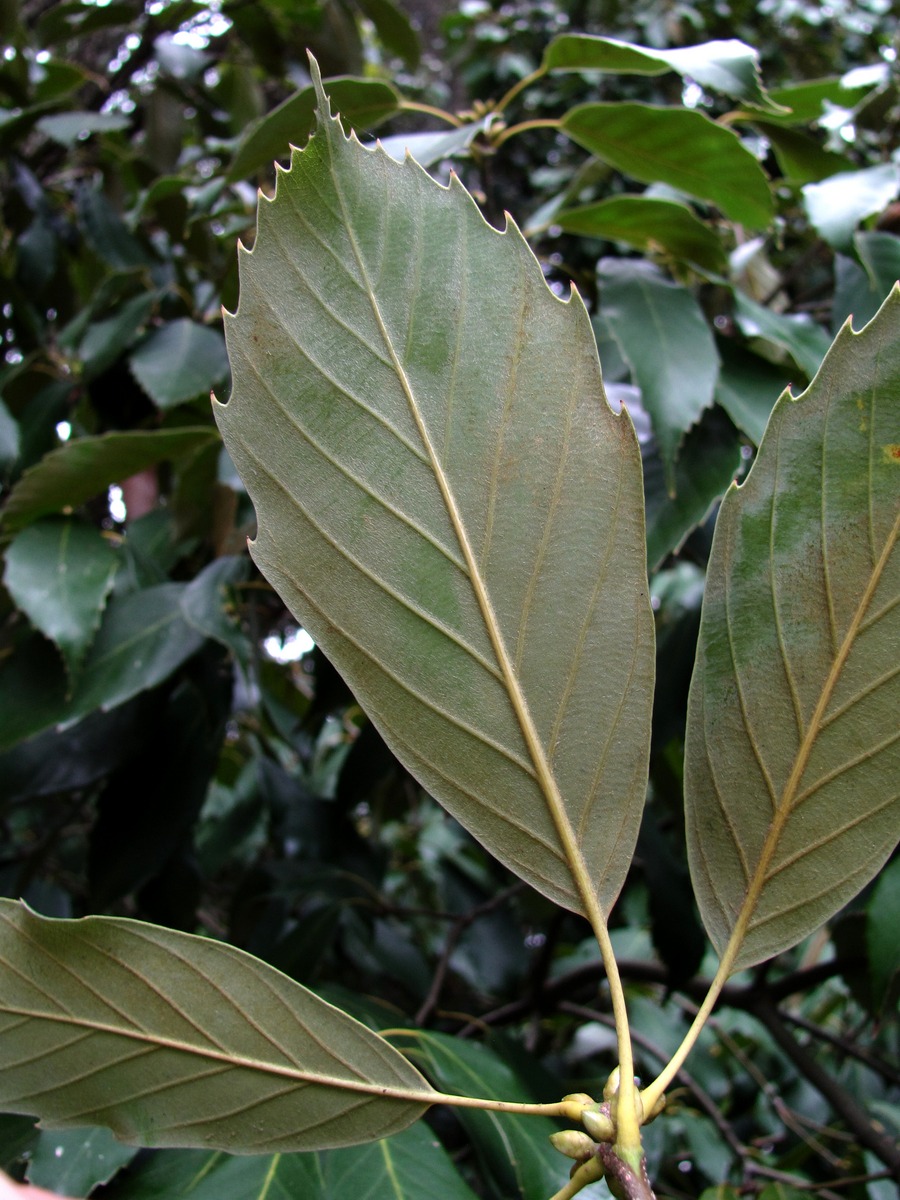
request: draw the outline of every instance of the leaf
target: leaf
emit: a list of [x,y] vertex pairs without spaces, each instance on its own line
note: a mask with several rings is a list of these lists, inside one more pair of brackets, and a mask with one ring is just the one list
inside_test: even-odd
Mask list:
[[778,114],[767,114],[766,120],[775,120],[787,125],[807,125],[819,120],[833,107],[852,109],[873,89],[873,83],[852,84],[853,71],[847,76],[843,78],[834,77],[803,82],[772,90],[769,97],[784,111]]
[[160,409],[167,409],[209,393],[213,387],[227,378],[228,364],[224,341],[220,331],[183,317],[166,323],[147,337],[129,357],[129,366],[137,381]]
[[663,462],[667,489],[671,495],[675,494],[675,462],[683,436],[711,404],[719,370],[719,357],[710,327],[691,291],[670,281],[646,262],[605,258],[598,265],[599,306],[605,329],[615,340],[642,395],[642,403],[649,413]]
[[126,129],[131,125],[131,118],[125,114],[70,111],[46,116],[37,121],[37,126],[45,135],[67,148],[71,148],[95,133],[114,132]]
[[738,289],[734,291],[734,317],[742,332],[748,337],[760,337],[788,351],[796,363],[810,379],[815,375],[829,346],[827,333],[805,313],[793,314],[778,313],[752,300]]
[[656,75],[673,70],[705,87],[739,99],[751,105],[779,110],[762,89],[759,78],[758,53],[748,45],[735,39],[713,41],[693,46],[668,49],[648,48],[615,39],[579,34],[564,34],[553,39],[545,50],[543,62],[546,69],[553,71],[596,70],[615,73]]
[[753,125],[771,144],[782,173],[789,180],[796,184],[804,184],[821,180],[846,169],[852,165],[847,158],[820,145],[807,133],[768,121],[761,121],[754,117]]
[[477,135],[486,128],[488,121],[484,119],[449,130],[394,135],[379,139],[382,149],[398,162],[403,162],[408,151],[420,166],[427,167],[466,150]]
[[716,401],[726,412],[736,427],[758,447],[775,403],[781,394],[790,384],[790,376],[784,367],[780,367],[738,345],[727,342],[721,344],[722,364],[715,394]]
[[[561,1160],[547,1139],[560,1128],[557,1123],[546,1117],[503,1114],[460,1107],[456,1113],[472,1141],[487,1176],[493,1180],[496,1192],[506,1198],[520,1197],[524,1200],[545,1200],[560,1184]],[[416,1034],[412,1045],[422,1047],[424,1063],[445,1090],[530,1102],[535,1099],[511,1067],[488,1046],[429,1031]]]
[[704,924],[717,950],[734,970],[757,963],[793,945],[828,919],[878,872],[894,846],[900,825],[900,736],[896,719],[900,698],[896,648],[900,639],[900,557],[895,552],[900,523],[900,454],[895,423],[900,395],[900,289],[896,288],[876,319],[858,334],[844,326],[810,388],[795,401],[788,392],[778,401],[747,482],[730,490],[720,510],[709,567],[697,660],[689,701],[685,764],[685,784],[689,861]]
[[884,870],[874,888],[866,916],[866,944],[872,990],[876,1006],[888,1014],[888,1003],[897,999],[896,991],[900,980],[900,965],[897,954],[897,930],[900,923],[900,858],[895,858]]
[[325,1193],[319,1154],[312,1152],[299,1154],[231,1155],[220,1151],[176,1150],[169,1149],[139,1160],[103,1192],[104,1200],[249,1200],[333,1200]]
[[663,252],[679,260],[689,262],[713,272],[724,270],[726,258],[721,239],[684,204],[643,196],[624,195],[614,197],[595,203],[562,210],[554,214],[552,222],[566,232],[625,242],[645,251]]
[[6,476],[14,465],[19,456],[21,439],[19,425],[1,398],[0,399],[0,479]]
[[108,1182],[119,1170],[133,1159],[137,1151],[117,1141],[107,1129],[98,1128],[89,1130],[43,1131],[30,1156],[26,1177],[30,1184],[70,1196],[88,1196],[94,1187]]
[[56,644],[64,656],[70,677],[74,679],[97,630],[119,561],[115,551],[96,529],[70,520],[49,520],[36,523],[19,534],[7,549],[4,582],[16,605],[27,615],[33,626]]
[[72,698],[66,701],[64,681],[56,675],[39,647],[20,647],[0,672],[0,749],[5,749],[54,725],[69,727],[98,709],[108,711],[165,680],[201,647],[204,637],[187,625],[182,616],[181,601],[186,585],[167,582],[109,602],[99,633],[92,644]]
[[755,157],[743,145],[735,133],[695,111],[657,107],[635,103],[598,103],[578,106],[568,111],[561,119],[561,129],[583,147],[623,173],[646,183],[663,182],[689,195],[715,203],[728,218],[754,229],[767,227],[774,212],[767,179]]
[[900,238],[893,234],[874,232],[859,232],[854,236],[853,245],[858,261],[838,254],[835,259],[835,292],[832,313],[833,324],[836,330],[849,318],[853,319],[854,326],[858,328],[872,319],[900,276]]
[[43,516],[81,505],[111,485],[161,461],[176,460],[216,441],[215,430],[204,427],[185,427],[176,429],[109,433],[98,436],[74,439],[47,454],[21,477],[12,490],[0,517],[8,532],[19,530]]
[[398,1131],[420,1116],[436,1094],[407,1060],[381,1038],[275,970],[229,945],[124,919],[47,920],[18,903],[0,899],[0,1103],[6,1110],[39,1114],[44,1127],[61,1128],[102,1123],[127,1143],[228,1149],[232,1153],[311,1149],[352,1144]]
[[704,522],[737,474],[742,462],[738,434],[718,409],[712,409],[687,433],[681,446],[674,473],[674,496],[668,492],[663,464],[652,443],[644,448],[644,485],[646,509],[648,569],[653,570],[670,554],[678,551],[695,528]]
[[[309,85],[289,97],[250,128],[239,146],[226,177],[227,182],[237,182],[263,169],[269,169],[275,160],[286,156],[291,148],[303,144],[315,128],[316,90]],[[396,112],[400,102],[397,93],[385,82],[348,77],[328,80],[329,93],[348,124],[358,130],[369,130]]]
[[439,1197],[443,1200],[476,1200],[475,1195],[461,1177],[450,1157],[425,1123],[419,1123],[387,1139],[381,1139],[369,1145],[336,1150],[321,1155],[328,1198],[349,1200],[421,1200],[425,1197]]
[[512,222],[502,235],[487,225],[458,181],[443,189],[410,160],[402,164],[345,138],[323,95],[319,132],[279,178],[275,201],[261,204],[255,250],[241,255],[241,308],[225,322],[235,393],[215,411],[225,442],[256,506],[259,530],[252,555],[304,627],[334,661],[401,762],[501,861],[562,905],[593,914],[613,902],[627,871],[644,797],[653,654],[652,620],[648,604],[638,448],[629,421],[613,414],[604,400],[593,334],[579,297],[562,304],[547,288],[537,262]]
[[810,221],[821,237],[838,250],[851,251],[853,235],[860,221],[882,210],[896,198],[900,184],[900,166],[889,162],[859,170],[842,172],[817,183],[809,183],[802,189],[805,207]]
[[419,63],[421,49],[418,36],[409,19],[402,9],[391,0],[357,0],[360,9],[374,26],[378,37],[390,53],[401,57],[411,70],[415,70]]

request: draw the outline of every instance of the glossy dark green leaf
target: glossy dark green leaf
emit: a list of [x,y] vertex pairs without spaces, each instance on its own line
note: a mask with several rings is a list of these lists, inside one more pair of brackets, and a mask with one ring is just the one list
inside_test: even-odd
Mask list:
[[642,405],[649,413],[663,462],[669,494],[676,493],[675,463],[683,437],[711,404],[719,370],[719,358],[710,326],[691,291],[670,281],[644,261],[603,259],[598,266],[599,307],[606,331],[614,338],[631,370],[633,381],[641,390]]
[[103,191],[97,188],[85,186],[77,195],[77,213],[86,241],[108,266],[117,271],[132,271],[152,266],[154,262],[153,256],[131,231],[122,216],[114,207]]
[[767,179],[755,157],[743,145],[735,133],[698,112],[633,103],[586,104],[569,110],[561,120],[561,128],[576,142],[623,173],[646,183],[665,183],[689,195],[714,203],[726,216],[753,229],[767,227],[774,212]]
[[717,501],[723,496],[740,469],[742,462],[739,438],[731,423],[716,409],[703,414],[698,424],[687,433],[681,445],[674,469],[674,495],[670,494],[662,461],[653,443],[645,447],[643,456],[647,530],[647,560],[650,571],[659,566],[669,554],[676,552],[694,529],[710,516]]
[[251,566],[249,559],[243,555],[218,558],[206,567],[187,585],[182,600],[182,611],[187,622],[200,632],[226,646],[243,665],[247,665],[250,643],[240,626],[232,595],[233,586],[249,578]]
[[327,1200],[422,1200],[426,1197],[439,1197],[443,1200],[476,1200],[475,1195],[463,1179],[446,1151],[428,1127],[421,1122],[395,1135],[365,1146],[329,1151],[321,1155]]
[[829,335],[805,313],[793,314],[779,313],[752,300],[737,289],[734,294],[734,316],[741,330],[748,338],[761,338],[787,351],[809,380],[815,375],[829,346]]
[[89,323],[81,340],[78,350],[86,375],[90,378],[100,374],[111,366],[133,342],[147,320],[157,299],[153,293],[141,293],[118,305],[113,315],[102,320]]
[[817,183],[810,183],[803,188],[804,204],[810,221],[822,238],[836,249],[847,252],[852,249],[853,234],[862,220],[881,211],[896,198],[900,187],[900,165],[887,162],[875,166],[853,171],[845,171]]
[[418,36],[409,18],[400,6],[391,0],[357,0],[359,7],[374,26],[378,37],[389,52],[402,58],[408,67],[413,70],[418,66],[420,55],[420,44]]
[[900,642],[900,456],[896,418],[900,405],[900,287],[896,287],[876,318],[858,334],[844,326],[810,388],[795,400],[787,393],[777,403],[747,481],[727,494],[718,518],[708,573],[696,667],[690,695],[685,758],[685,796],[689,857],[694,886],[706,929],[729,971],[760,962],[810,934],[858,892],[884,864],[900,835],[900,730],[900,676],[895,649]]
[[[314,87],[310,86],[302,89],[287,99],[252,126],[242,141],[227,174],[227,180],[234,182],[253,175],[262,169],[270,169],[274,160],[288,157],[291,146],[303,146],[315,127],[316,100]],[[398,110],[399,98],[394,90],[383,81],[348,78],[337,78],[328,81],[328,89],[335,107],[349,126],[361,132],[371,130]]]
[[715,392],[715,400],[727,413],[734,425],[756,445],[760,443],[771,412],[778,398],[791,382],[791,372],[787,367],[778,365],[739,346],[725,342],[719,344],[722,364]]
[[168,1149],[136,1162],[129,1171],[115,1180],[103,1194],[105,1200],[341,1200],[326,1192],[321,1163],[322,1155],[312,1152],[299,1154],[233,1155],[218,1151]]
[[897,932],[900,927],[900,857],[896,857],[887,866],[876,884],[868,904],[866,919],[866,947],[868,956],[871,985],[875,1004],[887,1013],[889,1004],[900,998],[900,957],[898,957]]
[[[215,409],[226,445],[254,500],[259,527],[252,554],[305,629],[334,661],[397,756],[496,856],[558,902],[597,917],[622,886],[644,798],[652,649],[638,449],[631,425],[605,403],[592,330],[579,297],[561,303],[548,288],[538,264],[514,225],[502,234],[488,225],[458,181],[443,189],[412,161],[401,164],[346,137],[323,99],[321,128],[279,180],[275,201],[261,203],[253,254],[242,254],[240,310],[225,323],[235,383],[232,398]],[[567,578],[567,604],[560,609],[557,580]]]
[[71,726],[97,709],[109,710],[163,681],[199,649],[204,637],[185,623],[180,604],[186,584],[167,583],[110,600],[99,631],[91,647],[71,698],[66,698],[66,680],[53,670],[39,646],[19,650],[0,670],[0,748],[6,748],[55,725]]
[[218,440],[214,429],[203,427],[186,427],[171,430],[118,432],[71,440],[47,454],[21,477],[12,490],[0,517],[5,531],[16,531],[45,515],[80,506],[110,486],[158,462],[178,460]]
[[847,85],[839,76],[802,82],[771,90],[770,97],[778,106],[789,111],[778,114],[767,114],[766,120],[776,120],[784,124],[804,125],[816,121],[827,113],[831,107],[853,109],[872,89],[873,84]]
[[557,211],[552,222],[566,232],[617,241],[623,241],[640,249],[694,264],[713,272],[723,271],[726,261],[724,246],[718,235],[706,225],[684,204],[650,197],[629,195],[613,197],[596,203]]
[[37,1114],[48,1129],[104,1124],[130,1144],[206,1147],[244,1153],[350,1145],[401,1130],[421,1115],[435,1094],[418,1072],[384,1040],[265,964],[226,944],[124,919],[89,917],[79,921],[46,919],[17,903],[0,899],[0,1103],[6,1110]]
[[74,679],[97,630],[120,561],[110,543],[93,527],[70,520],[45,520],[28,527],[17,536],[6,550],[4,582],[17,606],[27,615],[33,626],[56,644],[64,656],[70,676]]
[[847,158],[822,146],[807,133],[782,125],[754,118],[753,125],[770,142],[782,174],[795,185],[816,182],[850,168],[852,164]]
[[735,39],[721,40],[672,49],[648,48],[616,39],[579,34],[563,34],[552,40],[545,50],[543,61],[545,68],[552,71],[600,71],[613,73],[657,75],[673,70],[705,87],[739,99],[748,104],[765,108],[778,108],[766,95],[760,83],[757,51]]
[[[459,1109],[457,1115],[471,1138],[482,1165],[500,1196],[525,1200],[545,1200],[560,1188],[566,1173],[565,1162],[550,1144],[549,1137],[560,1125],[546,1117],[502,1115],[473,1109]],[[423,1068],[434,1077],[445,1091],[530,1102],[536,1099],[508,1064],[483,1043],[468,1042],[429,1030],[408,1039],[398,1036],[398,1042],[412,1053],[419,1051]]]
[[101,1128],[88,1129],[42,1131],[29,1160],[26,1177],[30,1183],[62,1195],[77,1197],[88,1196],[94,1187],[108,1182],[118,1171],[132,1160],[137,1152],[135,1147],[125,1145],[116,1139],[109,1130]]
[[180,318],[166,323],[149,335],[129,356],[129,366],[136,379],[159,408],[166,409],[210,393],[213,388],[227,378],[228,364],[223,335],[220,330],[201,325],[187,318]]

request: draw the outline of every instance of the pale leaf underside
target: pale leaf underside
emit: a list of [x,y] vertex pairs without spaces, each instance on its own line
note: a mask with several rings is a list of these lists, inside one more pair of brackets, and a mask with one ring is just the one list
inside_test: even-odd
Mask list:
[[869,881],[887,859],[900,833],[900,556],[897,552],[900,509],[900,289],[896,288],[880,313],[860,334],[843,328],[812,386],[795,401],[784,395],[775,410],[747,483],[727,496],[719,517],[708,579],[697,664],[690,698],[686,760],[686,796],[690,863],[704,920],[719,953],[734,954],[732,968],[750,965],[794,944],[821,925]]
[[155,1146],[207,1146],[241,1154],[304,1150],[356,1144],[402,1130],[424,1112],[436,1094],[413,1066],[383,1039],[275,970],[228,945],[131,921],[103,918],[48,920],[9,900],[0,900],[0,1110],[38,1115],[46,1126],[108,1125],[121,1140]]
[[251,549],[258,564],[345,677],[393,750],[418,779],[503,862],[558,902],[593,915],[613,902],[629,865],[644,797],[654,651],[645,573],[640,460],[633,429],[604,400],[592,329],[579,298],[563,304],[550,292],[531,252],[514,225],[502,234],[488,226],[459,182],[441,188],[411,160],[400,164],[345,137],[322,96],[318,133],[279,178],[275,201],[261,204],[255,249],[241,255],[241,307],[225,324],[235,389],[216,414],[224,439],[256,506],[259,532]]

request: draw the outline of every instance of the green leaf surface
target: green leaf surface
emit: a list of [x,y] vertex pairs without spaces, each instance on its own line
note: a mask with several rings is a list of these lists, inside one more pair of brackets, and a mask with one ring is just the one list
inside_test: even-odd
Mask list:
[[756,302],[737,289],[734,293],[734,316],[742,332],[749,338],[761,338],[787,351],[810,380],[815,375],[829,346],[829,339],[825,330],[804,313],[796,314],[779,313]]
[[667,200],[641,196],[617,196],[599,202],[559,211],[553,215],[553,223],[566,232],[625,242],[644,251],[660,253],[678,260],[695,264],[712,272],[720,272],[725,268],[726,258],[721,239],[685,205]]
[[[290,147],[303,145],[315,127],[316,97],[314,87],[308,86],[297,92],[259,120],[248,132],[239,146],[226,178],[229,183],[239,181],[264,169],[268,170],[276,159],[287,157]],[[398,94],[385,82],[347,77],[328,80],[328,87],[335,106],[349,126],[356,130],[370,130],[397,111],[399,104]]]
[[181,604],[186,585],[168,582],[110,601],[99,631],[91,647],[71,698],[67,699],[65,681],[54,671],[39,646],[19,650],[0,671],[0,749],[4,749],[55,725],[69,727],[98,709],[109,710],[162,682],[199,649],[204,637],[184,621]]
[[357,0],[360,9],[373,24],[378,37],[387,49],[393,54],[401,57],[409,68],[413,70],[418,66],[420,55],[420,45],[418,36],[406,13],[392,0]]
[[789,371],[739,346],[725,342],[720,344],[722,364],[715,394],[716,401],[725,411],[736,427],[758,447],[776,401],[791,381]]
[[133,1159],[137,1151],[135,1147],[123,1145],[106,1128],[97,1128],[88,1130],[71,1130],[43,1131],[30,1155],[26,1176],[29,1183],[70,1197],[89,1196],[94,1187],[108,1182],[119,1170]]
[[737,135],[697,111],[657,107],[635,103],[598,103],[578,106],[568,111],[561,120],[561,128],[580,145],[625,174],[647,183],[665,183],[691,196],[712,202],[728,217],[753,229],[767,227],[773,215],[772,200],[765,174],[753,154],[743,146]]
[[148,318],[156,302],[156,296],[152,293],[141,293],[118,305],[113,315],[100,321],[93,322],[88,325],[78,348],[78,354],[82,361],[85,373],[89,377],[95,377],[110,367],[130,345]]
[[167,1149],[137,1162],[103,1192],[104,1200],[339,1200],[326,1194],[320,1161],[323,1155],[314,1152],[288,1154],[248,1155],[233,1155],[218,1151]]
[[[563,1161],[549,1143],[549,1136],[558,1131],[559,1125],[547,1117],[521,1116],[460,1108],[456,1113],[473,1143],[484,1170],[499,1195],[524,1200],[544,1200],[559,1188],[564,1170]],[[421,1052],[423,1065],[445,1091],[531,1102],[535,1099],[512,1068],[486,1045],[427,1031],[407,1042],[411,1054],[417,1046]]]
[[852,250],[853,235],[861,221],[887,207],[897,196],[900,185],[900,165],[888,162],[855,171],[844,171],[817,183],[810,183],[802,189],[805,208],[810,221],[821,237],[836,249],[846,252]]
[[702,86],[739,99],[749,104],[766,108],[776,108],[760,86],[757,51],[736,39],[713,41],[692,46],[669,49],[648,48],[615,39],[579,34],[563,34],[552,40],[544,52],[544,67],[552,71],[594,70],[613,73],[657,75],[672,70],[695,81]]
[[818,181],[846,170],[852,165],[846,157],[823,147],[805,132],[767,121],[761,121],[753,116],[753,126],[770,142],[783,175],[794,184],[805,184]]
[[897,999],[896,990],[900,977],[900,956],[898,956],[897,931],[900,926],[900,857],[896,857],[885,869],[876,884],[869,902],[866,917],[866,945],[872,989],[875,1001],[888,1014],[887,1004]]
[[833,107],[851,109],[874,89],[871,83],[855,85],[850,82],[853,72],[846,83],[843,78],[833,77],[803,82],[771,90],[770,97],[778,106],[789,111],[775,115],[767,114],[766,120],[776,120],[787,125],[807,125],[820,119]]
[[103,113],[88,111],[71,111],[42,117],[37,123],[37,128],[53,140],[68,148],[73,147],[95,133],[114,132],[126,129],[130,126],[132,117],[119,113]]
[[689,861],[703,921],[718,952],[733,970],[764,960],[804,938],[848,901],[883,865],[900,833],[900,731],[900,677],[895,650],[900,642],[900,557],[895,550],[900,526],[900,448],[896,431],[900,396],[900,287],[861,333],[842,329],[812,386],[796,400],[784,394],[774,411],[747,482],[729,492],[720,511],[708,573],[697,660],[689,702],[685,776]]
[[74,678],[98,628],[119,562],[118,557],[109,542],[93,527],[69,520],[45,520],[30,526],[16,537],[6,550],[4,582],[17,606],[27,615],[33,626],[56,644],[64,656],[70,677]]
[[197,323],[187,318],[180,318],[167,323],[149,335],[129,357],[129,366],[137,381],[159,408],[166,409],[210,393],[213,387],[227,378],[228,362],[223,336],[220,331]]
[[0,477],[5,476],[11,469],[19,456],[21,439],[19,424],[11,414],[2,399],[0,399]]
[[642,403],[649,414],[663,460],[667,489],[675,495],[675,462],[682,439],[712,402],[719,369],[719,357],[710,327],[695,298],[687,288],[674,284],[646,263],[632,260],[603,259],[598,266],[599,306],[605,330],[614,338],[632,373],[633,382],[641,389]]
[[379,139],[382,149],[398,162],[404,162],[407,150],[421,166],[427,167],[466,150],[474,139],[486,126],[486,119],[457,128],[423,133],[399,134]]
[[647,594],[639,453],[632,428],[604,400],[593,334],[580,298],[563,304],[547,288],[538,264],[513,224],[502,235],[487,225],[458,180],[442,189],[411,160],[402,165],[345,137],[324,101],[320,130],[279,181],[275,202],[262,202],[254,251],[241,257],[241,308],[225,325],[235,385],[229,404],[215,407],[226,444],[256,506],[259,528],[252,555],[305,628],[338,666],[398,758],[499,859],[557,902],[600,920],[624,881],[643,804],[653,659],[652,623]]
[[475,1195],[459,1174],[452,1160],[431,1131],[424,1123],[419,1123],[389,1138],[379,1140],[369,1145],[336,1150],[321,1154],[326,1189],[324,1197],[360,1200],[422,1200],[426,1197],[439,1197],[443,1200],[476,1200]]
[[662,461],[651,445],[644,450],[644,484],[646,505],[648,569],[652,570],[660,565],[668,555],[678,551],[693,530],[707,518],[738,472],[742,462],[738,434],[719,410],[714,409],[703,414],[699,423],[687,433],[680,449],[674,472],[674,496],[669,493]]
[[832,313],[832,322],[836,332],[849,317],[857,329],[874,317],[900,276],[900,238],[893,234],[874,231],[857,233],[852,241],[856,259],[838,254],[835,259],[835,292]]
[[167,430],[112,433],[72,440],[47,454],[21,477],[14,487],[0,515],[0,520],[8,532],[19,530],[43,516],[81,505],[108,487],[158,462],[179,459],[217,441],[215,430],[203,426]]
[[227,1149],[230,1153],[314,1149],[354,1144],[401,1130],[422,1114],[435,1093],[408,1061],[381,1038],[275,970],[229,945],[124,919],[89,917],[78,921],[45,919],[19,903],[1,900],[0,913],[0,1104],[7,1110],[39,1115],[45,1127],[64,1128],[87,1124],[105,1125],[126,1143]]

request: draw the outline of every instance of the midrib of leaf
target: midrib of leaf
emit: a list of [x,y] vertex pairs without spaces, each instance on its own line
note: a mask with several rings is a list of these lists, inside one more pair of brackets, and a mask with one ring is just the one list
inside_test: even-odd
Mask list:
[[70,1026],[97,1034],[126,1039],[155,1048],[167,1049],[195,1057],[223,1063],[231,1067],[245,1069],[296,1081],[378,1096],[387,1099],[395,1099],[430,1105],[442,1099],[441,1093],[431,1090],[418,1090],[332,1076],[236,1054],[226,1049],[216,1049],[141,1030],[133,1030],[97,1021],[88,1021],[70,1015],[16,1008],[7,1005],[4,1011],[21,1017],[25,1020],[42,1020]]
[[384,1160],[385,1169],[395,1196],[400,1200],[403,1200],[405,1193],[398,1180],[389,1141],[386,1139],[381,1139],[378,1144]]
[[427,455],[464,559],[471,584],[511,703],[568,862],[575,885],[591,924],[599,938],[599,928],[606,932],[606,919],[592,887],[590,877],[558,788],[517,676],[514,664],[506,647],[486,585],[454,494],[424,420],[416,395],[383,317],[374,288],[371,282],[339,181],[332,167],[331,176],[341,208],[342,223],[347,233],[372,311]]

